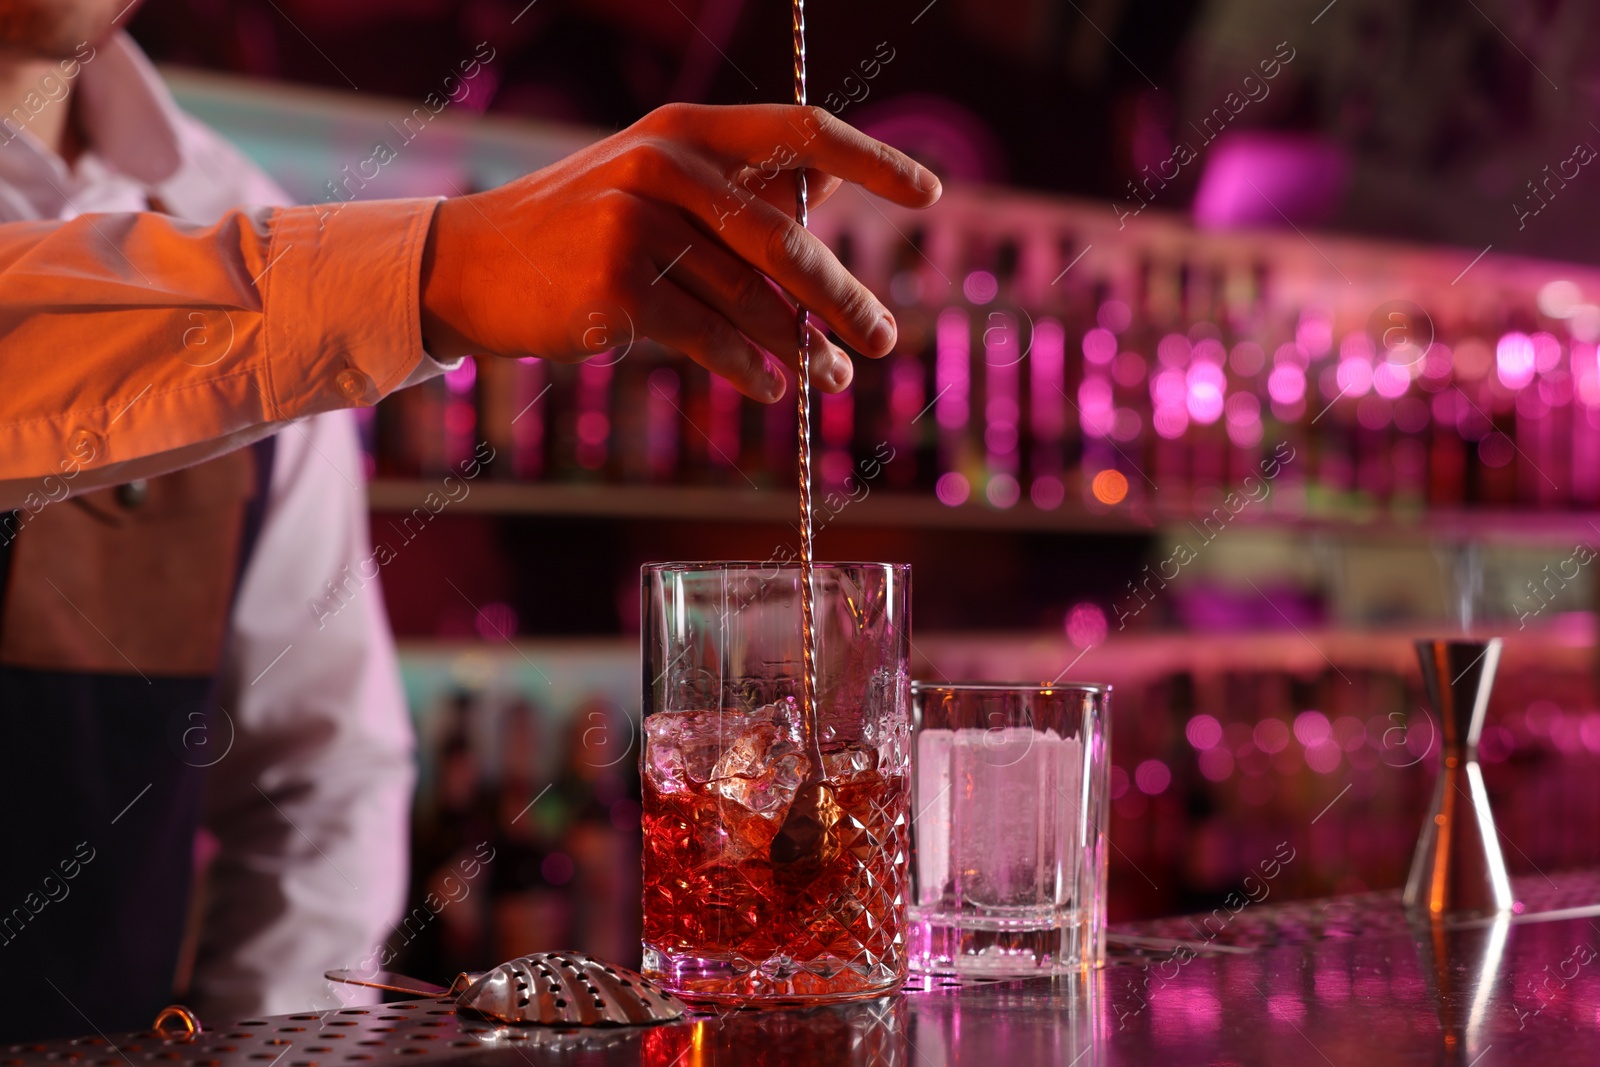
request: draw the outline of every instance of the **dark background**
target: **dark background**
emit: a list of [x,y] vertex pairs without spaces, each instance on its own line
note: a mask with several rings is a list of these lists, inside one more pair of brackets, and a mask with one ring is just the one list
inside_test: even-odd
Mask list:
[[[1600,180],[1582,173],[1534,226],[1519,227],[1515,206],[1548,166],[1569,158],[1576,142],[1600,143],[1593,56],[1594,5],[1570,0],[1451,2],[1440,0],[1212,0],[1197,4],[1118,0],[901,0],[877,4],[814,0],[808,5],[811,98],[820,103],[885,42],[895,55],[843,116],[921,155],[948,175],[1116,201],[1142,169],[1170,156],[1174,144],[1282,43],[1294,51],[1268,96],[1239,115],[1228,136],[1270,133],[1276,144],[1331,148],[1348,168],[1333,197],[1284,211],[1297,223],[1595,262]],[[726,103],[790,100],[789,5],[745,0],[384,0],[149,0],[132,20],[132,33],[157,61],[420,101],[482,40],[496,48],[493,92],[472,97],[490,111],[619,129],[668,100]],[[1184,210],[1207,163],[1204,154],[1163,195],[1162,208]]]

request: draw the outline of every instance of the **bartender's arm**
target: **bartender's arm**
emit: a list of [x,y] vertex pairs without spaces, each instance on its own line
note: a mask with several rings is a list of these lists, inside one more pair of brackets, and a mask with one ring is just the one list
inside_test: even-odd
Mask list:
[[[819,110],[771,104],[722,108],[669,104],[625,130],[534,174],[487,192],[446,200],[388,201],[234,211],[206,228],[152,213],[87,215],[68,221],[0,225],[0,459],[0,508],[24,506],[189,465],[271,433],[285,422],[335,408],[368,405],[464,353],[574,361],[594,355],[592,314],[621,316],[635,332],[679,349],[756,400],[776,401],[785,381],[768,352],[793,366],[797,350],[793,312],[774,282],[860,353],[880,357],[892,349],[896,332],[888,310],[817,239],[793,222],[794,168],[807,167],[813,205],[846,181],[908,207],[932,204],[941,190],[931,171]],[[812,327],[812,379],[825,391],[839,391],[852,377],[848,357]]]

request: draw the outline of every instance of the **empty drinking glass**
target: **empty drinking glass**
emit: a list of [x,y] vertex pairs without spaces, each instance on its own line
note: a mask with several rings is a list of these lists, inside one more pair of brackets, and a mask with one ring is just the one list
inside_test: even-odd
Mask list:
[[1003,977],[1060,974],[1098,966],[1103,960],[1109,734],[1107,686],[915,682],[911,690],[916,724],[913,776],[912,874],[913,890],[909,944],[912,969],[924,973]]

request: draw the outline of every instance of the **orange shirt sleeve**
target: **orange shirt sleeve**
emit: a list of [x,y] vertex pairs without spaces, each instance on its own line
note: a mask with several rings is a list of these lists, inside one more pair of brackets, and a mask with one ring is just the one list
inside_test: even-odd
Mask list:
[[419,315],[420,263],[437,199],[350,202],[331,212],[324,206],[240,209],[205,227],[154,213],[85,215],[66,222],[0,224],[0,508],[21,506],[29,494],[52,500],[102,485],[163,472],[239,447],[291,420],[336,408],[370,405],[394,389],[442,370],[423,350]]

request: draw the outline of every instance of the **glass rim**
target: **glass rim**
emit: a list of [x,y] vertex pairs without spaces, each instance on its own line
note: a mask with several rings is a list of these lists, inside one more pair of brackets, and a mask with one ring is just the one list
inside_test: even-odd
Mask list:
[[932,691],[948,691],[956,693],[992,693],[1013,692],[1051,696],[1059,691],[1085,693],[1105,696],[1112,692],[1112,685],[1108,683],[1094,683],[1064,682],[1060,683],[976,681],[940,682],[913,680],[910,685],[913,694]]
[[[732,569],[776,568],[782,570],[792,569],[799,570],[802,564],[797,560],[782,562],[767,560],[732,560],[651,562],[640,565],[641,574],[678,572],[690,573]],[[816,561],[812,563],[813,570],[828,571],[849,568],[872,568],[909,572],[912,564],[868,561]]]

